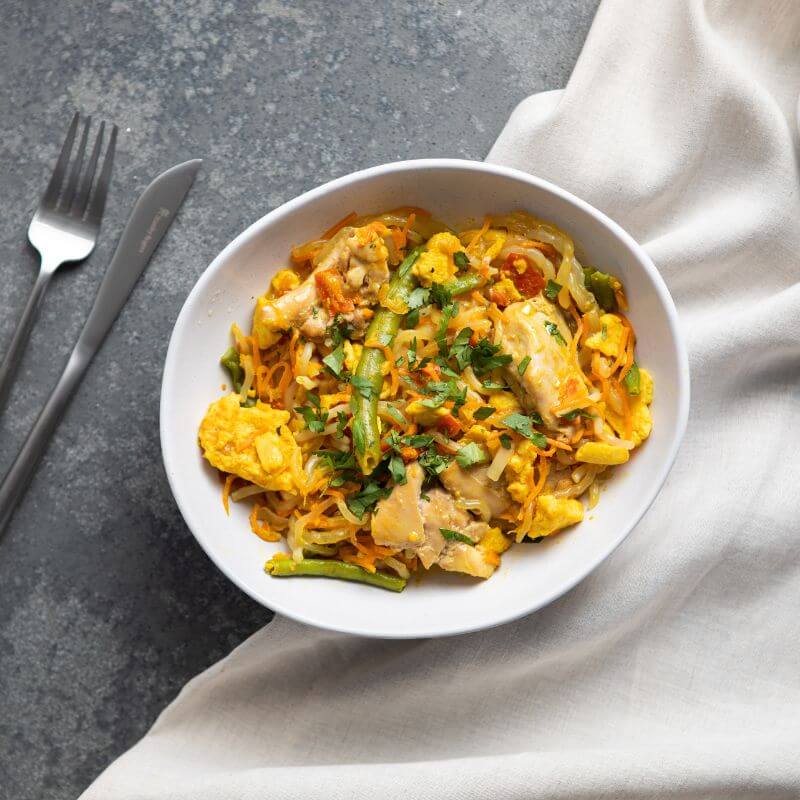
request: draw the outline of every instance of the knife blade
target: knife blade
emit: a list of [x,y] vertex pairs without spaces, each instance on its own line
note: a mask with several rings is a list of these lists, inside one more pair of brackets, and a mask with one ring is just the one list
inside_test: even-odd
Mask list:
[[175,166],[161,174],[147,186],[135,204],[97,293],[83,329],[60,378],[0,487],[0,533],[1,535],[22,497],[56,427],[80,381],[157,247],[167,231],[193,183],[202,161],[194,159]]

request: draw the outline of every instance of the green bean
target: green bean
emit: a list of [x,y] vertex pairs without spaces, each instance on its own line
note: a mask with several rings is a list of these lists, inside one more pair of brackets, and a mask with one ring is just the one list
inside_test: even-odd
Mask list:
[[244,372],[241,366],[240,361],[239,354],[235,347],[232,346],[227,349],[220,359],[220,363],[229,373],[234,391],[239,392],[241,388],[244,377]]
[[474,273],[470,273],[459,277],[450,282],[444,284],[444,288],[454,297],[479,288],[483,282],[483,278],[479,275]]
[[615,284],[618,284],[618,280],[612,275],[597,270],[591,267],[584,267],[585,286],[591,291],[600,307],[606,311],[617,311],[617,306],[616,297],[614,291]]
[[[352,433],[355,454],[362,473],[370,475],[381,460],[380,435],[380,425],[378,417],[378,402],[383,383],[384,350],[366,345],[374,341],[389,347],[399,329],[402,316],[382,306],[375,314],[367,330],[362,354],[353,379],[353,414]],[[415,249],[400,265],[390,281],[388,298],[405,297],[414,288],[415,278],[411,269],[420,251]]]
[[319,559],[304,559],[296,563],[292,558],[279,558],[268,561],[265,566],[266,572],[274,577],[310,576],[331,578],[367,584],[399,593],[406,587],[407,579],[379,572],[371,573],[357,565],[337,560]]

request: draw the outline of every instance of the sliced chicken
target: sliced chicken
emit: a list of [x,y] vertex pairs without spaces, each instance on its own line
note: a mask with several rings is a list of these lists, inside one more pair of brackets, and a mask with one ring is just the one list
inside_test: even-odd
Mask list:
[[476,547],[460,542],[448,542],[447,546],[438,563],[441,568],[447,571],[458,572],[485,579],[491,577],[497,567],[497,559],[493,563],[488,560],[486,554]]
[[428,500],[420,502],[426,535],[430,537],[441,534],[440,529],[451,530],[468,537],[476,544],[485,534],[490,527],[485,523],[477,521],[467,512],[457,507],[452,496],[442,489],[436,488],[427,491]]
[[[519,388],[526,409],[538,411],[546,425],[551,428],[558,427],[558,415],[586,406],[590,403],[584,378],[570,354],[571,333],[557,307],[539,295],[527,300],[511,304],[502,312],[503,321],[499,329],[502,351],[512,356],[512,361],[507,367],[507,377]],[[521,377],[518,370],[525,358],[530,359]]]
[[362,310],[355,301],[374,303],[381,285],[389,280],[388,251],[384,239],[390,233],[382,223],[374,222],[360,228],[344,227],[323,247],[308,278],[296,288],[277,298],[259,298],[254,319],[254,330],[261,348],[269,347],[276,342],[284,331],[297,327],[306,338],[322,338],[334,315],[341,314],[357,332],[362,330],[366,323]]
[[499,482],[492,481],[487,477],[488,466],[479,466],[468,469],[463,469],[454,462],[438,476],[446,489],[457,498],[480,503],[480,510],[483,516],[489,519],[500,516],[511,504],[511,498],[506,490]]
[[439,530],[426,525],[423,516],[423,507],[427,503],[421,500],[421,491],[424,474],[418,463],[412,462],[406,469],[407,483],[395,486],[389,496],[379,501],[372,516],[371,529],[372,537],[377,544],[401,550],[411,550],[416,554],[426,569],[437,561],[445,545],[445,541]]

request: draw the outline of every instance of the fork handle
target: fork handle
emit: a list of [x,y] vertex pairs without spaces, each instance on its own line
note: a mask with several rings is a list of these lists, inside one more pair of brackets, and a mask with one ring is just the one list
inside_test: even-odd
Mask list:
[[22,360],[22,355],[53,272],[43,264],[22,314],[6,354],[0,366],[0,414],[5,406],[17,370]]
[[42,410],[26,440],[0,487],[0,534],[2,534],[16,507],[26,490],[37,466],[46,449],[51,437],[83,376],[97,348],[87,348],[80,340],[72,353],[66,366],[56,386]]

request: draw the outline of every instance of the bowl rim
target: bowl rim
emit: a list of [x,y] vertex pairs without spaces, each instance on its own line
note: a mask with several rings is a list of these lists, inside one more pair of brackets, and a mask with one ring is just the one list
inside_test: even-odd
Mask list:
[[[170,489],[187,527],[206,554],[223,574],[256,602],[274,612],[314,627],[372,638],[387,639],[431,638],[464,634],[503,625],[538,611],[573,589],[610,556],[627,537],[649,509],[663,486],[676,458],[687,426],[690,404],[690,375],[687,348],[679,324],[678,312],[664,280],[644,248],[617,223],[600,210],[554,183],[518,169],[485,162],[450,158],[427,158],[390,162],[356,171],[331,180],[290,199],[249,225],[222,249],[200,275],[183,304],[171,332],[162,375],[159,409],[159,425],[162,459]],[[265,229],[310,201],[355,182],[396,172],[438,170],[448,169],[469,171],[511,178],[544,190],[575,206],[609,230],[634,254],[639,265],[647,274],[665,312],[678,365],[676,394],[677,414],[666,457],[652,481],[650,490],[642,496],[636,510],[605,549],[561,586],[527,605],[498,615],[492,622],[456,625],[433,633],[383,633],[349,624],[345,619],[341,625],[321,622],[280,602],[270,601],[269,606],[216,556],[213,548],[190,522],[191,515],[187,502],[172,476],[178,474],[174,460],[178,457],[169,449],[166,420],[169,403],[168,386],[177,367],[177,333],[186,326],[196,297],[231,255],[255,238]]]

